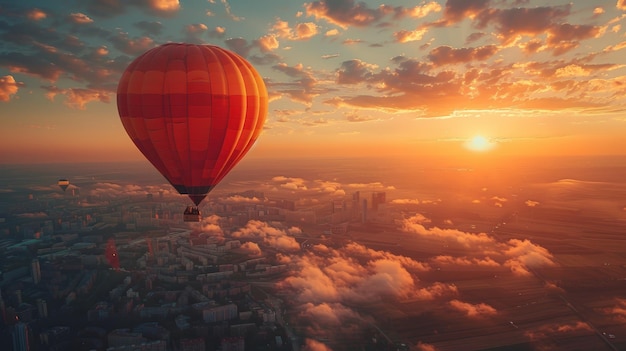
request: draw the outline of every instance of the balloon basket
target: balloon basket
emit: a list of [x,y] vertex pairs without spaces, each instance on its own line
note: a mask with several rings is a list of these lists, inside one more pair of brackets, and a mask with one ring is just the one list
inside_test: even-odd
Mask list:
[[202,217],[201,216],[199,209],[197,207],[189,206],[185,209],[183,216],[184,222],[200,222]]

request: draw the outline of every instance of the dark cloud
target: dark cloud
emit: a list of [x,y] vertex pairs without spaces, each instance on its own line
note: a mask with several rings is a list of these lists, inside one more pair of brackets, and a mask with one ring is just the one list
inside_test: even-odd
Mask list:
[[490,45],[474,48],[461,48],[457,49],[447,46],[441,46],[434,49],[429,53],[428,57],[435,66],[439,66],[449,64],[465,63],[475,61],[482,61],[487,59],[494,55],[498,52],[498,47],[495,45]]
[[446,25],[456,23],[468,18],[474,18],[488,8],[490,0],[448,0],[444,8],[443,20],[438,23],[438,25]]
[[317,19],[323,19],[329,22],[343,27],[352,26],[367,26],[379,21],[386,15],[392,13],[393,9],[389,6],[382,5],[377,8],[369,8],[368,5],[362,2],[357,3],[353,0],[327,0],[323,1],[315,1],[305,4],[306,11],[308,16],[313,16]]
[[161,22],[151,21],[139,21],[141,22],[134,23],[134,26],[140,29],[144,32],[144,35],[149,35],[156,36],[161,34],[163,29],[163,25]]
[[87,0],[83,3],[92,15],[100,17],[114,17],[126,13],[131,7],[138,8],[148,13],[162,17],[171,17],[175,15],[180,8],[180,4],[178,0]]

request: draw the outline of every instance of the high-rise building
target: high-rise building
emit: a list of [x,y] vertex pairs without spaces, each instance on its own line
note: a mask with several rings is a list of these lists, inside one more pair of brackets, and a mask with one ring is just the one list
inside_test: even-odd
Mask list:
[[36,258],[31,261],[31,269],[32,277],[34,284],[38,284],[41,280],[41,273],[40,264],[39,260]]
[[386,202],[386,193],[384,192],[373,192],[372,195],[372,210],[377,211],[380,204],[382,204]]
[[19,322],[14,325],[13,334],[13,351],[26,351],[30,350],[29,330],[28,325],[22,322]]
[[362,202],[361,218],[361,222],[364,223],[366,223],[367,219],[367,199],[363,199]]

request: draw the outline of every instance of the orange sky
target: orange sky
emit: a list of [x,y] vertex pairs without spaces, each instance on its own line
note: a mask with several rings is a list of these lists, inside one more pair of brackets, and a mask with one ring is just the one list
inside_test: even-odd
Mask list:
[[143,159],[122,128],[117,112],[115,92],[120,75],[131,60],[152,47],[170,41],[213,44],[231,49],[250,61],[263,77],[271,98],[264,132],[247,157],[406,155],[445,155],[463,158],[473,153],[463,143],[479,134],[495,146],[486,152],[495,154],[576,155],[624,154],[626,148],[625,87],[626,6],[622,0],[576,1],[423,1],[396,0],[384,7],[374,1],[357,2],[349,0],[298,2],[280,0],[270,6],[224,1],[182,5],[176,0],[157,2],[91,6],[96,2],[87,1],[70,10],[60,5],[26,1],[3,7],[1,31],[4,41],[0,56],[0,163],[31,162],[117,161]]

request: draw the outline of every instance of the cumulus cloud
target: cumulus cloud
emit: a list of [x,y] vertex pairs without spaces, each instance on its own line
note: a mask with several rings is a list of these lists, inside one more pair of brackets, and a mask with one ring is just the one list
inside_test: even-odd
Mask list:
[[484,233],[468,233],[454,229],[442,229],[437,227],[427,228],[422,224],[426,223],[422,214],[418,214],[403,221],[403,230],[423,236],[438,237],[447,241],[457,243],[466,248],[474,248],[479,249],[493,246],[496,242],[493,238]]
[[196,234],[203,233],[208,234],[219,237],[223,237],[224,233],[219,223],[222,218],[214,214],[204,217],[202,217],[201,221],[197,223],[193,223],[193,232]]
[[221,202],[229,204],[240,203],[250,203],[254,204],[263,202],[262,201],[262,200],[256,197],[247,197],[239,195],[234,195],[223,198],[220,199]]
[[394,199],[389,203],[396,204],[405,205],[407,204],[412,205],[416,205],[420,204],[420,200],[418,199]]
[[0,78],[0,101],[6,102],[10,100],[13,95],[17,94],[18,90],[22,83],[16,82],[12,75],[7,75]]
[[457,245],[473,255],[466,257],[454,257],[447,255],[441,255],[434,258],[433,262],[437,264],[450,264],[462,266],[472,265],[476,266],[491,267],[503,266],[508,268],[514,274],[523,276],[530,275],[533,267],[552,266],[556,265],[550,252],[546,249],[527,240],[511,239],[506,242],[499,242],[494,238],[484,233],[469,233],[454,229],[443,229],[436,227],[426,227],[431,221],[420,213],[403,220],[401,226],[404,231],[428,238],[434,238],[445,241],[448,245]]
[[276,249],[283,251],[296,251],[300,249],[300,246],[294,237],[288,235],[298,234],[299,228],[293,227],[286,230],[274,227],[265,222],[256,220],[250,220],[245,226],[231,233],[232,238],[248,239],[261,242]]
[[512,257],[503,264],[511,268],[514,273],[520,275],[531,275],[529,268],[544,266],[554,266],[555,264],[552,254],[546,249],[538,245],[534,244],[529,240],[510,239],[504,247],[504,254],[508,257]]
[[319,29],[317,25],[311,22],[299,23],[292,27],[289,26],[289,23],[278,18],[272,26],[270,32],[277,37],[284,39],[291,40],[305,40],[309,39],[318,34]]
[[313,252],[308,252],[301,256],[292,256],[289,261],[297,266],[296,272],[281,283],[281,287],[292,289],[298,292],[298,300],[316,304],[325,303],[369,302],[376,301],[384,297],[398,299],[431,298],[440,293],[455,293],[455,287],[444,285],[429,287],[419,287],[416,273],[431,269],[428,265],[414,260],[408,257],[396,255],[385,251],[374,250],[356,243],[350,243],[343,247],[336,250],[319,244]]
[[464,266],[500,267],[501,265],[497,262],[489,257],[480,258],[472,257],[455,257],[447,255],[442,255],[433,257],[432,262],[438,265]]
[[296,298],[292,301],[300,312],[301,323],[307,328],[307,336],[341,338],[342,333],[349,333],[344,335],[355,335],[355,331],[366,326],[370,317],[357,312],[353,308],[347,307],[357,304],[393,300],[430,300],[459,294],[455,285],[436,283],[430,285],[420,284],[416,274],[431,269],[428,265],[408,257],[372,249],[357,243],[352,242],[336,249],[319,243],[300,255],[279,256],[281,262],[290,264],[293,268],[291,275],[278,284],[279,289],[288,291]]
[[491,306],[485,303],[473,304],[454,299],[449,302],[449,305],[454,309],[459,311],[463,313],[469,317],[483,317],[495,315],[497,314],[497,310]]
[[240,249],[252,256],[256,256],[261,255],[262,251],[260,247],[257,243],[249,242],[244,242],[240,247]]
[[302,178],[296,178],[281,176],[276,176],[271,179],[275,182],[280,183],[279,186],[286,189],[293,190],[307,190],[306,181]]

